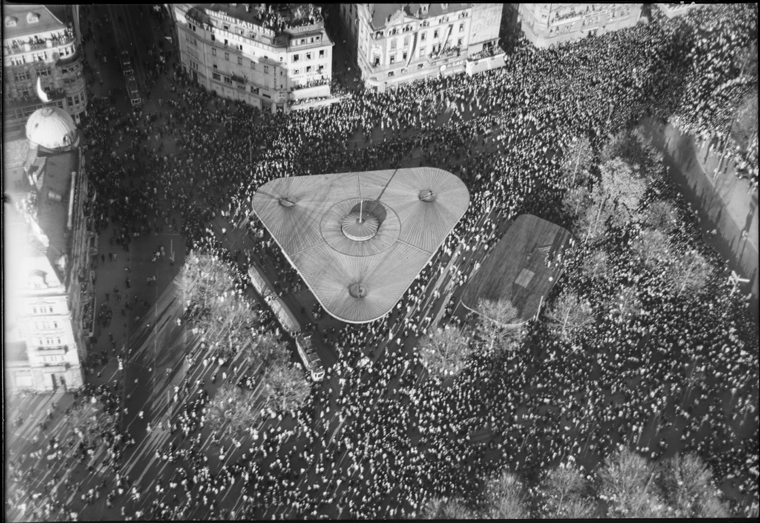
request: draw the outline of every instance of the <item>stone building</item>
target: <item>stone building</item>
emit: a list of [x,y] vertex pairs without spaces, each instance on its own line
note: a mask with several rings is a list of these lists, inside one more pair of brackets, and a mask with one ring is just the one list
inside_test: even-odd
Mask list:
[[641,17],[642,3],[585,4],[565,3],[551,4],[545,3],[519,3],[518,20],[525,36],[535,47],[544,48],[553,45],[635,26]]
[[504,65],[503,54],[498,44],[503,5],[478,3],[392,4],[341,4],[341,21],[349,52],[357,64],[365,87],[382,92],[387,88],[427,78],[464,72],[471,74]]
[[87,97],[83,75],[83,53],[79,28],[79,7],[75,5],[24,5],[4,4],[3,14],[4,72],[4,112],[3,117],[6,129],[20,129],[31,114],[46,104],[40,100],[36,91],[38,80],[50,103],[67,112],[78,122],[81,114],[86,111]]
[[70,115],[56,105],[48,105],[32,114],[26,125],[27,146],[22,175],[28,185],[10,184],[8,195],[11,201],[5,204],[5,227],[4,257],[6,294],[4,356],[6,390],[33,390],[43,392],[77,389],[83,384],[81,361],[86,357],[88,340],[94,333],[95,292],[93,288],[97,258],[97,238],[92,210],[95,194],[88,184],[84,160],[79,144],[80,136]]
[[242,101],[261,109],[274,112],[288,111],[293,104],[301,100],[329,97],[332,77],[332,42],[326,32],[320,9],[312,4],[173,4],[172,15],[177,28],[178,44],[182,66],[189,76],[199,84],[225,98]]

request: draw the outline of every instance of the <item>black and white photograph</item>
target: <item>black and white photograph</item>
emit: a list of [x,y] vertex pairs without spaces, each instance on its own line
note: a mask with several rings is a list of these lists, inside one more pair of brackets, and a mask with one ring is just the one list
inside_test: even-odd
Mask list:
[[29,4],[3,0],[3,520],[8,522],[91,521],[724,518],[760,518],[758,235],[758,3],[708,3]]

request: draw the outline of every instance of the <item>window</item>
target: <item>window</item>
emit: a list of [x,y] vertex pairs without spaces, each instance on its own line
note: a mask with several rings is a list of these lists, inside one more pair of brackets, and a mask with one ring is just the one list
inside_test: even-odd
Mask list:
[[250,89],[251,93],[257,95],[259,94],[259,88],[254,86],[251,86]]
[[192,69],[197,71],[199,68],[197,63],[190,61],[191,69]]
[[436,39],[439,37],[439,30],[435,29],[437,30],[434,30],[433,38]]
[[396,48],[396,39],[391,39],[390,44],[390,48],[391,50],[395,50]]
[[307,66],[306,69],[306,73],[310,73],[312,70],[312,66]]
[[212,66],[214,70],[218,69],[218,68],[217,64],[212,64]]
[[300,70],[299,69],[295,69],[294,71],[294,75],[298,75],[300,74]]
[[[69,106],[73,106],[73,99],[72,97],[68,97],[66,98],[67,102],[68,107]],[[28,96],[28,89],[27,92],[26,96]]]
[[225,60],[229,61],[229,53],[227,52],[225,52]]
[[305,43],[305,39],[301,39],[300,42],[301,45],[304,45]]
[[216,56],[217,55],[216,50],[216,48],[212,48],[211,50],[212,54],[212,56]]
[[424,63],[419,63],[418,65],[418,69],[422,69],[424,67]]
[[50,69],[46,67],[42,68],[41,67],[38,71],[40,76],[46,77],[50,75]]
[[424,57],[426,53],[426,49],[427,48],[424,47],[420,48],[419,55],[420,57]]
[[20,71],[22,72],[18,72],[14,73],[14,77],[17,82],[29,80],[30,76],[29,72],[25,71]]
[[321,73],[322,73],[324,69],[324,65],[319,65],[318,68],[318,72]]
[[193,31],[195,32],[196,30],[196,26],[194,24],[188,23],[189,28]]
[[421,32],[420,35],[420,39],[421,41],[425,41],[426,39],[426,34],[425,32]]
[[464,23],[460,23],[459,30],[460,34],[462,32],[464,32]]
[[373,67],[378,67],[380,64],[380,57],[376,55],[375,54],[373,61]]
[[390,58],[390,63],[391,65],[395,63],[395,59],[396,59],[395,55],[391,55]]
[[388,71],[388,77],[393,77],[395,75],[394,71],[390,71],[389,73]]
[[406,60],[407,60],[408,54],[405,50],[403,53],[403,58],[401,59]]
[[462,40],[463,42],[462,38],[459,38],[457,41],[457,47],[461,47],[462,45]]
[[294,54],[293,56],[293,60],[292,60],[294,63],[299,61],[300,57],[299,58],[299,54]]
[[311,60],[312,58],[312,53],[308,52],[307,54],[306,52],[306,60]]
[[224,31],[225,30],[229,30],[229,25],[225,24],[223,24]]
[[215,41],[215,35],[213,34],[211,34],[211,41]]
[[251,69],[254,70],[255,70],[255,62],[253,61],[251,61],[250,64]]
[[242,65],[243,61],[242,57],[238,56],[237,59],[238,65]]
[[403,46],[406,47],[409,45],[409,35],[406,35],[403,40]]
[[268,74],[269,71],[269,67],[265,65],[264,68],[264,74]]
[[324,58],[325,55],[325,51],[324,50],[320,50],[319,53],[319,58]]
[[230,77],[224,76],[224,83],[231,85],[232,83],[232,81]]
[[221,79],[221,77],[219,73],[213,72],[212,74],[212,78],[215,80],[220,81]]
[[198,41],[199,40],[195,39],[194,38],[193,45],[197,47],[198,43]]

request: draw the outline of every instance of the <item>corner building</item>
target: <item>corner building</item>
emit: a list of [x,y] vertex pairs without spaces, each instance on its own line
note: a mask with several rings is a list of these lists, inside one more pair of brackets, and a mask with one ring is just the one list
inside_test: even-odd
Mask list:
[[28,182],[26,189],[11,195],[12,204],[5,203],[5,240],[4,264],[6,279],[5,336],[3,352],[6,389],[11,391],[28,390],[43,392],[77,389],[83,385],[81,362],[86,358],[89,339],[94,335],[95,292],[94,288],[98,243],[92,207],[95,198],[94,189],[89,187],[82,151],[79,146],[79,134],[70,115],[53,104],[34,112],[25,128],[29,147],[23,169]]
[[78,122],[87,105],[87,97],[83,73],[84,54],[81,45],[81,34],[79,30],[79,5],[24,5],[4,4],[3,51],[4,122],[7,130],[20,130],[28,117],[44,105],[35,91],[38,77],[51,103],[64,110]]
[[641,17],[642,4],[638,3],[583,4],[563,3],[556,4],[538,3],[519,3],[518,18],[525,36],[537,48],[546,48],[552,45],[580,39],[585,37],[601,35],[613,31],[635,26]]
[[332,43],[325,30],[321,9],[311,4],[173,4],[173,16],[177,29],[179,51],[183,68],[193,81],[225,98],[242,101],[260,109],[275,112],[287,112],[296,100],[329,97],[332,77]]
[[356,61],[366,88],[382,92],[386,89],[417,80],[465,72],[469,74],[497,67],[503,66],[503,53],[498,45],[503,4],[470,3],[406,4],[341,4],[341,21],[351,55]]

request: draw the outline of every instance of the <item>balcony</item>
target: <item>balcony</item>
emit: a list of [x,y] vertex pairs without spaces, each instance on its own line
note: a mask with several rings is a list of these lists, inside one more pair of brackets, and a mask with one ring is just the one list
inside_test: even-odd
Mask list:
[[61,57],[59,56],[55,63],[59,67],[71,64],[77,61],[81,58],[81,52],[80,47],[77,47],[76,51],[71,55],[67,57]]
[[76,39],[72,30],[68,29],[58,36],[45,39],[41,39],[37,37],[31,38],[26,41],[15,40],[9,45],[4,45],[4,56],[8,56],[58,47],[72,43]]

